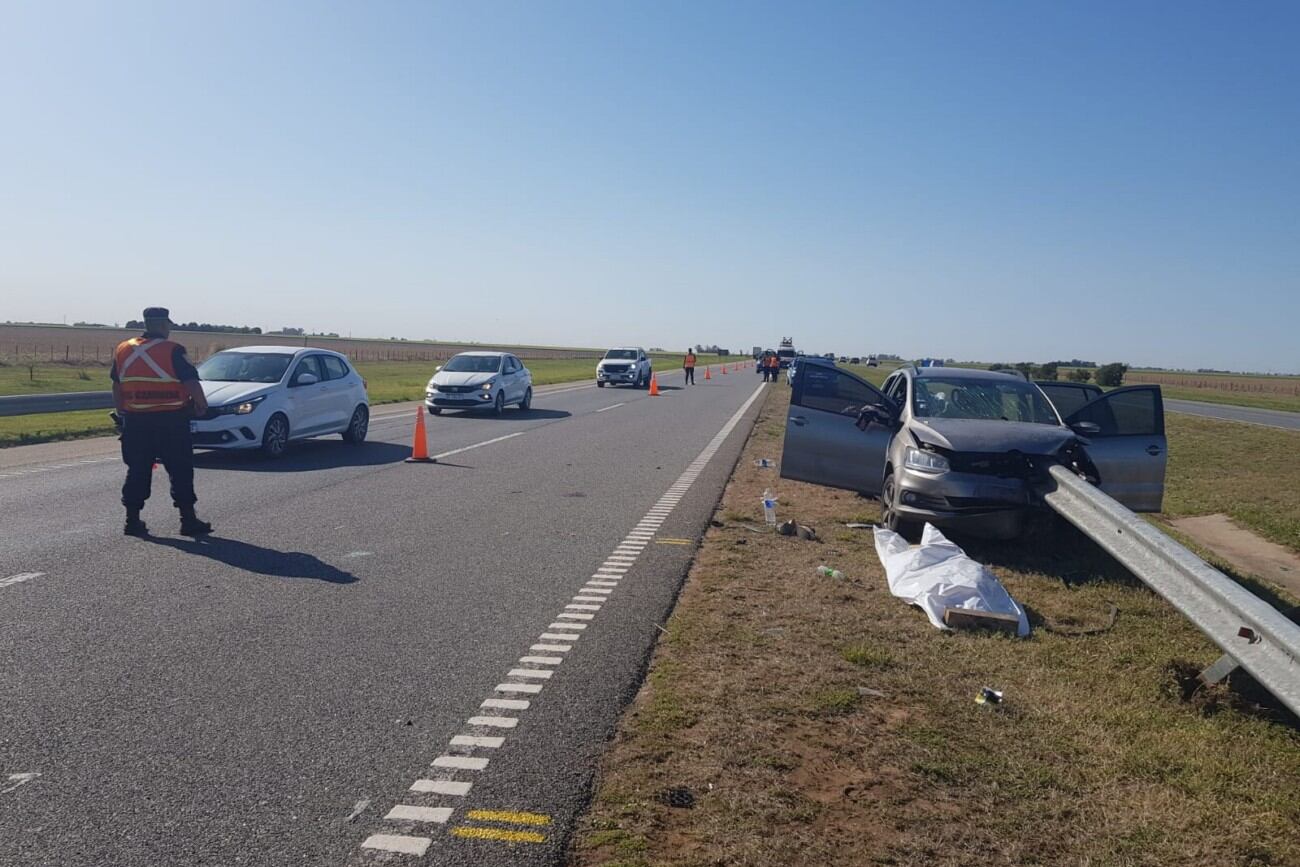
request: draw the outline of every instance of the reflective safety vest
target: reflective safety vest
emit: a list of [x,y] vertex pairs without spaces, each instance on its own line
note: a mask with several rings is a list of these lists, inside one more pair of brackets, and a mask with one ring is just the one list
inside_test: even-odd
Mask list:
[[689,368],[694,368],[696,365],[696,356],[692,353],[686,355],[684,361],[684,367]]
[[137,337],[121,342],[115,351],[115,362],[125,410],[129,412],[141,413],[177,411],[185,408],[189,401],[188,392],[178,378],[173,359],[178,344],[162,338]]
[[779,356],[773,355],[768,357],[768,361],[767,366],[770,368],[779,368],[780,361]]

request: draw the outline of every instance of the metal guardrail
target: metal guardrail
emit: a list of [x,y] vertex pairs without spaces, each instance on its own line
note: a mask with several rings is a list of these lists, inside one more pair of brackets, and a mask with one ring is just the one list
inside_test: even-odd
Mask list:
[[1043,495],[1047,504],[1086,534],[1187,617],[1227,654],[1201,675],[1208,682],[1225,676],[1238,664],[1292,711],[1300,716],[1300,627],[1275,609],[1070,470],[1060,465],[1049,468],[1057,487]]
[[0,396],[0,417],[6,417],[30,414],[105,409],[112,409],[114,405],[112,391]]

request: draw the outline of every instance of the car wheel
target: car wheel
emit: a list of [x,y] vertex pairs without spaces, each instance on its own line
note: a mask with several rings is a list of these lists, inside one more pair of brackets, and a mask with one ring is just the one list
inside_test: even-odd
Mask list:
[[282,413],[276,413],[268,421],[263,433],[261,451],[264,457],[275,459],[283,456],[287,449],[290,431],[288,419]]
[[505,407],[504,391],[498,392],[498,393],[493,406],[493,413],[498,416],[502,415]]
[[530,386],[526,390],[523,398],[518,405],[521,411],[528,411],[531,407],[531,403],[533,396],[533,392]]
[[348,426],[343,433],[343,440],[349,444],[360,445],[365,441],[368,432],[369,416],[368,407],[360,404],[354,411]]
[[604,381],[597,381],[597,383],[596,384],[598,388],[604,388],[606,384]]
[[891,472],[884,480],[881,493],[881,523],[887,528],[897,533],[910,542],[919,541],[921,525],[914,521],[902,518],[897,510],[899,492],[894,476]]

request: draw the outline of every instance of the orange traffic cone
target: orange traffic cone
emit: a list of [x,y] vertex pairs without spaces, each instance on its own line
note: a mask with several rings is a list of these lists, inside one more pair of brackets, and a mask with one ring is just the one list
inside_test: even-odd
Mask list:
[[649,396],[659,396],[660,392],[657,383],[657,375],[652,372],[649,390]]
[[706,367],[706,372],[704,378],[706,381],[711,379],[710,368],[707,364]]
[[412,454],[405,462],[412,463],[436,463],[436,459],[429,456],[427,442],[424,409],[424,405],[418,406],[414,435]]
[[721,373],[725,375],[726,374],[728,373],[727,367],[725,363],[724,363],[721,368]]

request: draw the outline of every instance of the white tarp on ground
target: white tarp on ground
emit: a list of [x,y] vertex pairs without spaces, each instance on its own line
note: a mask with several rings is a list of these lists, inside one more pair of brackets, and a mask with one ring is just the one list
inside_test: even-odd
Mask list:
[[923,609],[934,626],[947,630],[943,618],[945,609],[954,608],[999,613],[1018,617],[1017,635],[1024,637],[1030,633],[1026,614],[989,570],[967,556],[961,548],[947,539],[933,525],[925,524],[920,547],[911,547],[900,535],[880,526],[874,530],[876,550],[884,567],[891,592]]

